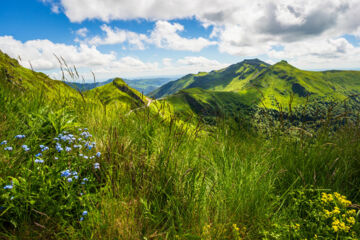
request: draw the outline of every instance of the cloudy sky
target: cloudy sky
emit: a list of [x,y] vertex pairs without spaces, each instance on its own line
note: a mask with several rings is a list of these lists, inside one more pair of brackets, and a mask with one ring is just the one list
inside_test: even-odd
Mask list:
[[76,65],[86,79],[90,79],[90,71],[94,72],[99,81],[118,76],[129,78],[157,76],[176,76],[222,68],[247,58],[259,58],[271,64],[283,59],[300,68],[312,70],[323,69],[360,69],[360,0],[354,0],[219,0],[3,0],[0,10],[0,49],[13,57],[21,56],[21,64],[28,68],[30,62],[34,69],[45,72],[55,78],[60,78],[58,62],[54,55],[62,56],[70,65]]

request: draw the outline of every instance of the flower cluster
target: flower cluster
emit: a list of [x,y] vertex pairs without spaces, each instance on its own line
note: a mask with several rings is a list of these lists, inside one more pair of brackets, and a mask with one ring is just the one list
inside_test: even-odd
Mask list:
[[[28,156],[29,161],[34,161],[37,171],[32,171],[34,174],[33,179],[40,181],[47,178],[38,178],[35,174],[46,174],[43,176],[50,176],[59,177],[64,181],[57,181],[62,184],[57,187],[67,192],[66,197],[66,202],[70,196],[76,201],[84,207],[87,206],[80,202],[89,197],[79,199],[79,197],[90,192],[87,191],[95,186],[91,183],[94,183],[92,174],[100,169],[100,163],[94,160],[101,158],[101,153],[96,151],[96,143],[91,140],[92,135],[85,129],[79,129],[79,133],[72,134],[64,131],[53,138],[53,145],[43,144],[35,146],[35,145],[25,145],[26,135],[16,135],[15,138],[17,142],[12,143],[16,149],[18,145],[25,152],[31,152]],[[13,147],[8,145],[8,140],[4,140],[0,143],[0,147],[5,151],[13,151]],[[17,184],[12,183],[3,186],[4,191],[13,189]],[[84,220],[88,214],[88,210],[84,210],[81,214],[80,222]],[[43,167],[36,164],[44,164],[41,166],[51,166],[51,168]],[[65,162],[68,167],[64,170],[64,164]],[[31,184],[34,184],[34,181],[27,181]],[[41,196],[41,194],[35,194],[32,196]],[[25,139],[25,141],[18,142],[20,139]],[[73,208],[72,205],[68,205],[69,209]],[[61,166],[60,168],[56,168],[56,166]]]

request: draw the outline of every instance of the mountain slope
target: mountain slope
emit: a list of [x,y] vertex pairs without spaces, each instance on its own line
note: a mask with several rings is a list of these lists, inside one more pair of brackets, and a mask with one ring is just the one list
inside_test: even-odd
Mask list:
[[148,102],[148,98],[146,97],[136,90],[128,86],[123,80],[119,78],[115,78],[112,82],[85,92],[84,91],[84,95],[88,98],[93,99],[98,99],[104,105],[112,105],[114,104],[122,106],[124,108],[129,109],[137,107],[144,105]]
[[180,90],[190,88],[198,87],[204,89],[210,90],[227,91],[233,91],[240,90],[245,83],[254,78],[268,67],[271,65],[257,59],[251,59],[249,60],[245,60],[239,63],[235,64],[223,69],[215,71],[215,70],[208,73],[202,72],[195,74],[190,74],[183,77],[175,81],[170,82],[149,94],[151,97],[160,98],[175,93]]
[[26,93],[30,93],[34,92],[41,93],[45,96],[49,98],[71,97],[76,99],[81,97],[79,93],[75,90],[67,85],[63,81],[54,80],[50,78],[45,74],[40,72],[36,72],[26,68],[22,67],[17,60],[11,58],[0,50],[0,83],[4,88],[11,89],[19,91]]

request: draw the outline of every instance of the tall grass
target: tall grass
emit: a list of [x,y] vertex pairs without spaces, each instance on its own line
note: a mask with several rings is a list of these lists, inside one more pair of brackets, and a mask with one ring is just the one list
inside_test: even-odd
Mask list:
[[[242,236],[246,239],[260,239],[264,230],[269,229],[286,207],[286,202],[292,189],[307,187],[337,191],[348,196],[354,202],[360,202],[360,129],[358,123],[348,123],[334,132],[325,125],[313,134],[302,134],[301,130],[276,129],[269,135],[248,127],[248,123],[224,120],[213,126],[200,124],[191,126],[181,121],[177,121],[174,115],[169,121],[147,107],[128,115],[115,107],[106,109],[99,101],[76,101],[63,98],[48,101],[38,94],[28,96],[0,87],[0,140],[9,139],[18,134],[26,134],[28,143],[50,142],[53,137],[65,130],[74,131],[79,127],[88,127],[97,143],[97,149],[103,153],[100,163],[102,172],[98,176],[98,184],[87,206],[91,210],[87,219],[80,223],[60,215],[53,209],[43,208],[42,214],[23,211],[16,226],[10,224],[12,219],[4,213],[0,213],[1,238],[8,239],[168,239],[235,239],[233,223],[243,229]],[[2,184],[10,177],[26,177],[26,157],[20,152],[10,156],[1,149],[0,174]],[[51,168],[62,170],[64,164],[55,162]],[[47,200],[53,202],[58,200],[54,197]],[[293,216],[285,216],[290,220]],[[46,221],[41,218],[52,219]]]

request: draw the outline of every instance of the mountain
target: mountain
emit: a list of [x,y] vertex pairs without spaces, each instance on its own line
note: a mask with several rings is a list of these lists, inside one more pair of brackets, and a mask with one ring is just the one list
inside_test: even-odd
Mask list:
[[[124,83],[125,82],[131,87],[135,89],[144,94],[147,94],[156,89],[160,87],[166,83],[174,79],[172,78],[146,78],[142,79],[123,79]],[[71,82],[67,82],[68,85],[78,90],[83,91],[94,89],[94,88],[102,86],[112,82],[113,80],[114,79],[110,79],[103,82],[85,83]]]
[[110,79],[102,82],[86,83],[72,82],[67,82],[65,83],[77,90],[84,91],[90,90],[95,88],[98,87],[105,85],[112,82],[113,80],[114,79]]
[[208,73],[204,72],[200,72],[197,74],[189,74],[175,81],[172,81],[157,89],[148,95],[157,98],[161,98],[174,93],[182,89],[198,87],[203,89],[212,90],[233,91],[240,90],[245,83],[254,78],[269,67],[270,65],[258,59],[251,59],[249,60],[245,60],[241,62],[220,70],[215,70]]
[[[287,106],[291,100],[293,105],[303,104],[310,100],[315,101],[341,101],[349,97],[360,93],[360,71],[324,71],[320,72],[299,70],[285,61],[270,65],[257,59],[251,60],[246,60],[223,69],[207,73],[189,74],[175,81],[170,82],[161,87],[150,94],[151,97],[160,98],[167,97],[168,100],[179,104],[179,100],[173,100],[178,97],[185,99],[181,94],[186,95],[188,100],[195,92],[198,94],[199,89],[206,90],[201,92],[212,96],[226,93],[237,94],[241,95],[242,103],[246,105],[250,105],[255,104],[259,106],[270,108],[276,108],[280,106]],[[190,91],[193,88],[198,88],[198,90]],[[202,97],[195,97],[196,100]],[[221,102],[214,99],[214,102]]]
[[[121,106],[122,109],[127,110],[142,106],[148,102],[148,98],[144,96],[138,91],[128,86],[122,79],[118,78],[112,79],[105,82],[85,84],[71,83],[50,79],[45,73],[36,72],[21,66],[18,61],[12,58],[0,51],[0,87],[1,87],[10,91],[14,91],[26,94],[30,94],[45,97],[51,100],[59,98],[74,100],[75,103],[81,101],[90,102],[94,104],[111,105]],[[78,84],[79,88],[74,89],[74,84]],[[84,90],[88,88],[93,88],[90,90]],[[82,88],[82,91],[76,91]]]
[[17,91],[30,94],[33,92],[41,93],[45,97],[52,99],[53,98],[59,98],[63,97],[72,98],[80,98],[80,95],[72,88],[67,85],[62,81],[54,80],[50,78],[45,74],[40,72],[36,72],[26,68],[22,67],[16,59],[11,58],[0,50],[0,82],[1,86],[7,89]]
[[148,98],[135,89],[128,86],[122,78],[116,78],[110,82],[104,85],[84,92],[84,94],[87,98],[94,99],[98,99],[104,105],[118,105],[123,108],[130,109],[142,106],[148,102]]

